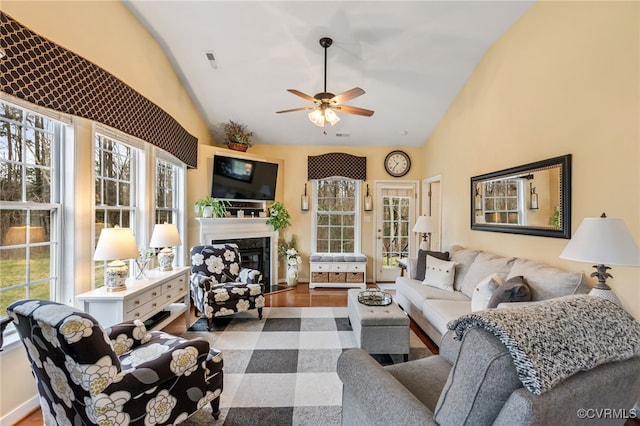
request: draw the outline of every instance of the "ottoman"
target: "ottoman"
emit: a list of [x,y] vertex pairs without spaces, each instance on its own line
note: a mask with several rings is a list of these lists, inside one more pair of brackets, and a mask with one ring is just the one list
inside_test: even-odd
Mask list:
[[393,302],[386,306],[371,306],[362,304],[358,300],[358,294],[363,290],[357,289],[348,289],[348,314],[350,323],[355,333],[358,346],[371,354],[402,354],[405,363],[408,359],[409,351],[409,336],[410,332],[408,316]]

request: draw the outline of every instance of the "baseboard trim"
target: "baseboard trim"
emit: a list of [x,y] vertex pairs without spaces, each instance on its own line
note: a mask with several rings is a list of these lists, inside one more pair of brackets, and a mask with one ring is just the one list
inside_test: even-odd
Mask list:
[[9,426],[15,424],[26,417],[39,407],[39,396],[35,395],[17,407],[6,415],[0,418],[0,426]]

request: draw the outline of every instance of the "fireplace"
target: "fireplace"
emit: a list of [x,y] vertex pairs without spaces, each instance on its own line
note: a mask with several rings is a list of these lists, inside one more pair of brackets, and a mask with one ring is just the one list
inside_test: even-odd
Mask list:
[[243,266],[259,270],[263,273],[263,281],[266,293],[277,289],[278,279],[278,260],[277,256],[278,234],[271,226],[266,224],[266,218],[198,218],[200,225],[200,244],[223,243],[235,243],[239,246]]
[[241,263],[243,267],[254,269],[261,271],[263,276],[263,281],[265,284],[265,292],[269,292],[275,290],[270,288],[271,279],[270,262],[270,248],[271,246],[269,237],[260,237],[256,238],[246,238],[236,239],[212,240],[211,244],[233,243],[237,244],[241,255]]

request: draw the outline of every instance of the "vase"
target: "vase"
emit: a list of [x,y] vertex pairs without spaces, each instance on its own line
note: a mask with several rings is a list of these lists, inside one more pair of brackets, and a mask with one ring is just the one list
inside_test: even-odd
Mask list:
[[297,285],[298,277],[298,270],[297,265],[289,265],[287,271],[286,277],[288,286],[295,286]]
[[244,144],[232,142],[228,142],[227,145],[227,146],[229,149],[243,152],[246,152],[248,148],[248,146]]

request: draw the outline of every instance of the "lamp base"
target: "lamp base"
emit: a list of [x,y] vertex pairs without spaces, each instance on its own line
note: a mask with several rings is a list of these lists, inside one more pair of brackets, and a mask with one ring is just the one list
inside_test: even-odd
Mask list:
[[126,290],[126,279],[128,276],[128,268],[127,264],[119,260],[115,260],[115,261],[108,263],[105,269],[104,276],[104,284],[108,292],[121,291]]
[[611,290],[612,289],[605,289],[599,288],[593,287],[589,293],[590,297],[591,296],[599,297],[610,301],[620,306],[621,304],[620,300],[617,297]]
[[159,265],[159,269],[162,271],[169,271],[174,270],[172,266],[175,256],[173,251],[171,248],[165,247],[159,252],[157,256]]

